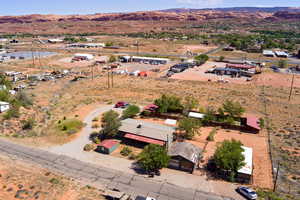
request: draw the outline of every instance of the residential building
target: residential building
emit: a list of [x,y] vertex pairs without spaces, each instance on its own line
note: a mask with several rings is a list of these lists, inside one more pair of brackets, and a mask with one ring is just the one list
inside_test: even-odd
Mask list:
[[173,141],[173,134],[175,131],[175,127],[172,127],[160,124],[133,119],[129,118],[131,119],[126,119],[122,121],[121,120],[122,125],[119,129],[121,136],[121,137],[140,142],[144,144],[157,144],[161,146],[164,146],[169,147]]
[[97,147],[95,151],[106,154],[110,154],[118,148],[120,143],[119,141],[110,139],[108,139],[103,141],[98,145],[97,146]]
[[190,143],[186,142],[176,142],[171,145],[168,151],[168,155],[172,158],[171,159],[169,163],[169,168],[171,168],[189,172],[193,174],[194,169],[198,167],[198,164],[201,158],[202,150],[194,145]]
[[253,167],[253,149],[248,147],[242,146],[242,147],[244,151],[242,153],[244,157],[244,161],[245,165],[240,169],[239,168],[238,173],[237,177],[238,181],[246,183],[250,183],[252,179]]

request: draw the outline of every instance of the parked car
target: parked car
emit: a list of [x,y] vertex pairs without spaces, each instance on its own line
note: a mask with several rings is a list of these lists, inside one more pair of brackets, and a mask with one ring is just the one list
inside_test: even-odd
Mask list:
[[130,105],[128,104],[130,103],[124,102],[120,101],[122,102],[118,102],[115,104],[115,108],[125,108]]
[[257,193],[253,190],[250,188],[242,186],[241,186],[237,188],[237,192],[244,196],[247,199],[252,200],[256,200],[258,197]]
[[149,197],[138,196],[134,199],[137,200],[157,200],[155,198]]
[[275,72],[280,72],[280,69],[279,68],[275,66],[271,66],[270,68]]

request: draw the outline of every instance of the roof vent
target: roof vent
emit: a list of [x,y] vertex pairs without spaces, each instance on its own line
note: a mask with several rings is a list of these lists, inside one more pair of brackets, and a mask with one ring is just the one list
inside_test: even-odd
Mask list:
[[142,128],[142,124],[140,124],[136,127],[138,128]]

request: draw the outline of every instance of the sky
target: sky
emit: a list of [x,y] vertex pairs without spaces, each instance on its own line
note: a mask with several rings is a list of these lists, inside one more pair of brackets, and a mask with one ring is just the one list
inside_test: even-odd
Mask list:
[[155,10],[173,8],[205,8],[228,7],[276,7],[280,6],[287,7],[300,7],[300,0],[1,0],[0,13],[1,16],[6,15],[40,14],[90,14],[99,13],[122,12],[138,11]]

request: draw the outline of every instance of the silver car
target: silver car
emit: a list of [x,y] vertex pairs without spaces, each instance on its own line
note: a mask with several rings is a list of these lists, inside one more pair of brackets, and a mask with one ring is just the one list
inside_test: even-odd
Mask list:
[[256,200],[258,198],[257,193],[253,190],[247,187],[241,186],[237,188],[237,192],[238,192],[245,197],[250,200]]

